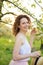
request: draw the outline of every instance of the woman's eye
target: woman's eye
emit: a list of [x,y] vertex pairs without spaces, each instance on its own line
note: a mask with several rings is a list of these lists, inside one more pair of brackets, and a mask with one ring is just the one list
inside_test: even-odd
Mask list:
[[26,24],[24,23],[26,22],[22,23],[22,24]]
[[30,22],[24,22],[21,24],[25,24]]

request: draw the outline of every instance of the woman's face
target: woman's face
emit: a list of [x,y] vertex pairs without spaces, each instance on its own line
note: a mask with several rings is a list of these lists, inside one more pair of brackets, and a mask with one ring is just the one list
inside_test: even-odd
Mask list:
[[19,25],[20,30],[24,31],[25,33],[27,31],[30,26],[30,25],[27,19],[26,18],[22,18],[20,21],[20,27]]

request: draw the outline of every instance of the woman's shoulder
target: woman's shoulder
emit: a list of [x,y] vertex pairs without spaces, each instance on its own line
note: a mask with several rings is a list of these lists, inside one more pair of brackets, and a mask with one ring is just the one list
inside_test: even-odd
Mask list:
[[21,33],[19,33],[16,35],[16,39],[22,39],[23,41],[23,37]]
[[16,36],[15,40],[16,40],[17,43],[19,40],[19,43],[23,44],[23,37],[19,32]]

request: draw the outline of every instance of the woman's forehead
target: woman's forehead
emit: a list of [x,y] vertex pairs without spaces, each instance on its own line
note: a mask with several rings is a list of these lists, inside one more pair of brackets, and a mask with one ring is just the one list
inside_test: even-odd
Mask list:
[[24,22],[29,20],[26,18],[22,18],[19,20]]

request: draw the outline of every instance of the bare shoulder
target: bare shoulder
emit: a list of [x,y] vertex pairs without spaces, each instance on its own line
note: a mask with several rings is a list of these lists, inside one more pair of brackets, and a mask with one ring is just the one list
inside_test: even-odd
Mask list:
[[14,45],[15,49],[20,47],[23,43],[23,37],[21,36],[22,35],[18,33],[16,36],[15,41],[15,47]]
[[20,40],[21,41],[22,40],[23,42],[23,38],[22,34],[18,33],[16,36],[16,40]]

